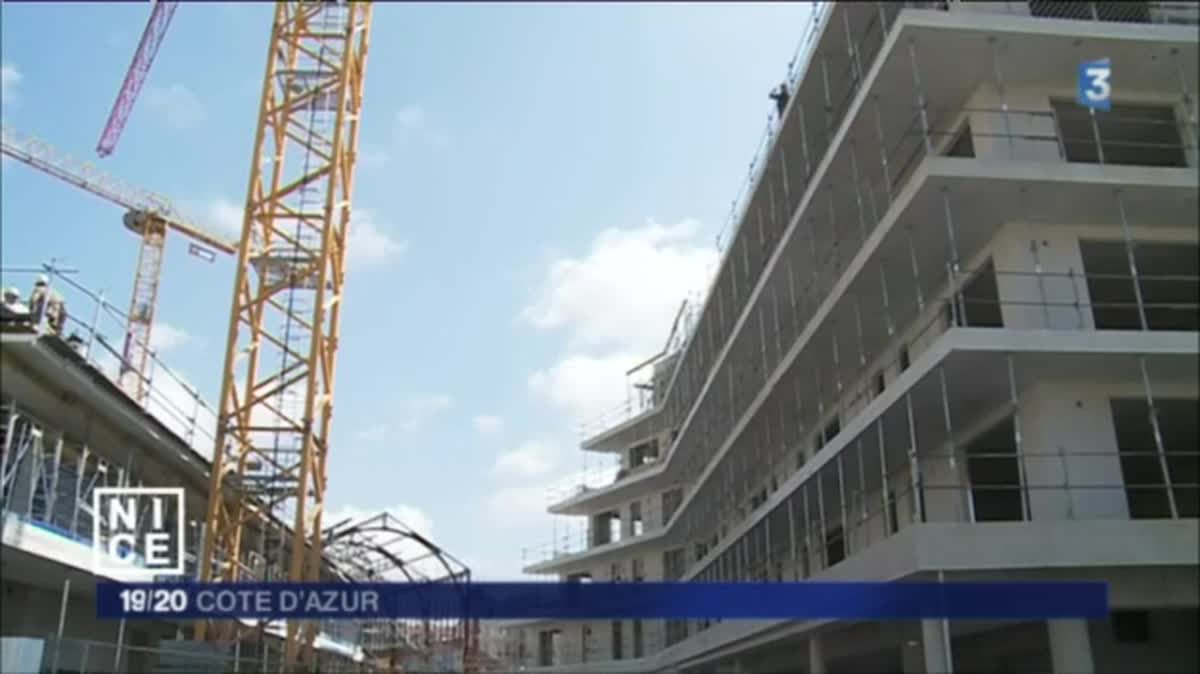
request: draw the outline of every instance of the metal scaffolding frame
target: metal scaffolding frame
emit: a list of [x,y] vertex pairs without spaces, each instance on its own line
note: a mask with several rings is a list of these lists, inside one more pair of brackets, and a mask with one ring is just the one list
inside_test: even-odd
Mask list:
[[[678,428],[678,438],[662,462],[679,453],[671,477],[686,485],[683,501],[664,523],[687,563],[682,579],[806,578],[829,565],[831,545],[845,556],[914,523],[943,517],[945,494],[958,492],[962,519],[976,521],[973,490],[988,491],[987,485],[970,484],[966,451],[976,421],[952,403],[962,377],[943,362],[915,381],[913,372],[931,343],[949,329],[991,327],[975,318],[982,306],[1004,312],[1041,311],[1044,327],[1056,327],[1070,313],[1077,329],[1091,329],[1093,314],[1111,300],[1080,293],[1091,280],[1123,278],[1138,288],[1146,281],[1134,262],[1135,246],[1120,192],[1114,194],[1112,213],[1120,215],[1129,259],[1127,275],[1044,268],[1033,250],[1033,270],[992,267],[976,262],[980,246],[965,195],[940,185],[925,195],[905,194],[924,158],[952,153],[965,119],[995,119],[990,127],[971,128],[972,137],[1015,157],[1021,145],[1047,149],[1061,161],[1088,161],[1070,158],[1056,111],[1014,108],[1002,39],[990,42],[989,77],[999,102],[994,105],[952,105],[927,94],[921,68],[933,58],[915,39],[897,44],[890,58],[904,60],[912,79],[911,99],[882,96],[875,90],[876,62],[900,9],[889,3],[836,3],[837,35],[817,50],[808,77],[797,85],[748,199],[743,222],[725,242],[723,262],[675,369],[664,412],[607,440],[611,447],[650,428]],[[1183,517],[1182,494],[1193,500],[1197,485],[1172,479],[1172,451],[1162,437],[1153,362],[1138,361],[1162,485],[1072,484],[1071,463],[1098,454],[1095,447],[1058,447],[1046,454],[1021,438],[1021,356],[1001,353],[993,362],[1004,388],[991,394],[996,406],[1013,410],[1013,442],[1019,469],[1020,519],[1032,518],[1046,493],[1060,494],[1068,517],[1078,517],[1076,490],[1160,489],[1167,495],[1169,517]],[[1000,283],[1032,283],[1037,297],[976,297],[970,284],[988,275]],[[1147,310],[1195,312],[1196,305],[1146,300],[1139,288],[1135,300],[1142,330],[1164,329],[1146,318]],[[1026,462],[1052,461],[1060,463],[1061,483],[1039,485],[1026,471]],[[1102,149],[1121,144],[1090,121],[1098,162],[1111,162]],[[1194,125],[1193,94],[1180,76],[1187,123]],[[913,218],[904,211],[919,197],[934,217]],[[1030,185],[1014,187],[1013,206],[1028,208]],[[1185,72],[1177,55],[1154,66],[1165,72]],[[1194,284],[1200,279],[1158,276],[1154,283]],[[908,391],[880,408],[898,386]],[[942,3],[906,3],[944,11]],[[1180,149],[1195,151],[1182,136]],[[781,194],[785,212],[774,210]],[[845,276],[853,261],[860,271]]]

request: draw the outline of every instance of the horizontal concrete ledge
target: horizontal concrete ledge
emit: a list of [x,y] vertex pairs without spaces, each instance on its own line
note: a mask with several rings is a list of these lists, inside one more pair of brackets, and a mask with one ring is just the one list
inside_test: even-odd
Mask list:
[[[1200,521],[1194,520],[1123,520],[969,523],[924,523],[911,526],[811,578],[815,580],[882,580],[932,576],[939,571],[950,573],[950,579],[1047,581],[1062,580],[1105,581],[1112,583],[1111,601],[1114,606],[1195,606],[1200,599],[1200,582],[1194,571],[1200,560]],[[646,659],[571,665],[570,671],[619,672],[660,671],[667,666],[692,666],[808,632],[832,621],[734,621],[719,623]],[[551,668],[530,668],[528,672],[566,670]]]
[[[1196,194],[1200,171],[1195,168],[1151,167],[1122,165],[943,157],[928,157],[921,163],[906,189],[909,204],[920,191],[942,187],[955,191],[990,182],[1053,184],[1080,190],[1150,190],[1158,196]],[[872,259],[880,242],[896,225],[896,220],[905,207],[892,208],[848,266],[806,328],[765,386],[770,386],[791,363],[797,353],[807,347],[807,335],[819,327],[861,272],[865,264]],[[639,476],[577,494],[550,506],[550,513],[569,515],[580,514],[592,507],[606,507],[610,500],[618,500],[638,486],[659,486],[662,478],[671,479],[677,460],[673,448],[658,464]],[[756,290],[749,302],[756,302],[759,294]],[[1042,331],[1025,331],[1032,335]],[[681,510],[688,506],[685,500]]]
[[[709,552],[709,559],[725,550],[730,541],[734,541],[759,522],[762,517],[830,461],[885,410],[900,401],[905,393],[954,353],[1024,353],[1078,355],[1200,355],[1200,340],[1194,332],[1164,331],[1068,330],[1040,330],[989,328],[953,328],[944,333],[893,386],[846,425],[841,435],[823,449],[799,471],[790,476],[769,499],[767,505],[733,529],[720,545]],[[608,553],[626,551],[638,546],[669,541],[679,516],[679,511],[666,525],[639,536],[565,555],[526,567],[526,573],[552,573],[586,560],[597,561],[599,557]]]
[[912,572],[990,569],[1002,570],[1044,568],[1070,568],[1139,566],[1194,566],[1200,563],[1200,520],[1068,520],[1037,522],[947,523],[925,523],[914,528],[914,549],[916,562]]
[[899,19],[906,27],[962,30],[999,34],[1033,35],[1056,37],[1072,37],[1129,42],[1161,42],[1185,44],[1197,44],[1196,26],[1167,24],[1144,24],[1109,21],[1093,21],[1077,19],[1044,17],[996,12],[950,12],[928,9],[906,8]]

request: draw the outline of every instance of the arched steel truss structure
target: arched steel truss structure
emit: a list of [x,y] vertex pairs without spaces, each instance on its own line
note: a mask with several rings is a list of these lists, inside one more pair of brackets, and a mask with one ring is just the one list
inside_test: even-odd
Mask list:
[[345,582],[393,582],[417,584],[450,583],[463,587],[464,607],[461,617],[446,619],[381,619],[365,621],[360,625],[360,642],[364,651],[376,664],[409,671],[415,668],[425,671],[474,671],[478,652],[478,622],[466,614],[465,591],[470,581],[470,570],[465,564],[388,512],[381,512],[356,521],[348,518],[326,529],[323,534],[325,558],[334,565],[334,572]]

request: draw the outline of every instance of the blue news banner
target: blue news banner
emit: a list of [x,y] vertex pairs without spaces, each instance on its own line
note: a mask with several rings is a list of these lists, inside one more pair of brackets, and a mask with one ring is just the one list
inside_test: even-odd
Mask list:
[[320,583],[315,584],[253,583],[224,584],[172,583],[131,584],[106,582],[98,584],[97,611],[100,618],[163,618],[354,619],[373,618],[586,619],[842,619],[874,620],[934,618],[994,619],[1102,618],[1108,614],[1108,586],[1098,582],[853,582],[707,583],[503,583],[441,584],[386,583],[370,584]]

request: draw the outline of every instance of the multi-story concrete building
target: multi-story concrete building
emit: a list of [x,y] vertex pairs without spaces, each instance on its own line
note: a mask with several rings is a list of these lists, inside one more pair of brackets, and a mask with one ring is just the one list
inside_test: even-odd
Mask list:
[[[131,671],[278,671],[286,623],[252,624],[249,620],[238,643],[194,642],[192,621],[97,620],[95,602],[98,581],[145,579],[145,575],[99,569],[91,547],[106,538],[94,524],[107,518],[93,509],[95,489],[107,487],[166,487],[184,489],[185,579],[196,579],[208,499],[215,413],[195,392],[156,355],[140,399],[120,388],[121,354],[114,345],[126,332],[124,315],[65,274],[49,273],[52,289],[61,290],[69,308],[66,328],[57,333],[23,303],[6,298],[0,319],[0,593],[4,597],[0,614],[0,672]],[[427,621],[414,627],[398,620],[324,621],[315,640],[320,671],[478,671],[473,645],[476,635],[464,632],[462,621]],[[355,521],[330,522],[324,537],[325,581],[384,579],[404,583],[469,581],[469,571],[448,553],[383,513]],[[264,525],[248,528],[254,571],[271,581],[284,576],[275,560],[287,558],[289,536],[263,535]],[[3,270],[4,283],[30,286],[33,279],[21,270]],[[144,512],[137,517],[137,530],[145,532],[150,516]],[[275,519],[271,525],[286,534],[286,525]]]
[[[789,77],[790,101],[770,130],[713,284],[683,346],[661,365],[651,405],[585,441],[584,451],[619,453],[624,464],[615,482],[579,490],[550,511],[588,519],[588,541],[527,568],[569,580],[1096,579],[1110,582],[1110,619],[1027,622],[631,621],[528,623],[510,630],[509,658],[527,671],[1056,672],[1195,671],[1198,588],[1197,453],[1198,252],[1197,197],[1197,6],[1190,2],[842,2],[817,5]],[[1111,110],[1093,112],[1076,101],[1081,63],[1102,59],[1111,61]]]

